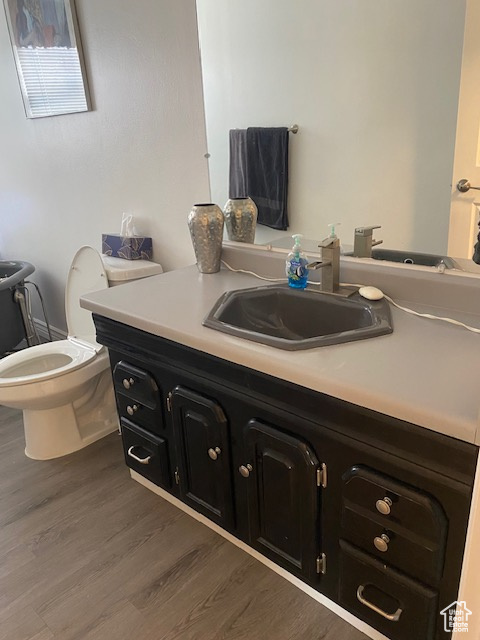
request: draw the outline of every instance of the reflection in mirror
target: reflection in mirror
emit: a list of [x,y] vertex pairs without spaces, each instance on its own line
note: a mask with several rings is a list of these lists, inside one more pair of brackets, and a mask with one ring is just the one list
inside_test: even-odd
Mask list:
[[197,5],[204,88],[212,198],[222,206],[228,197],[229,149],[229,130],[236,128],[300,125],[298,135],[290,135],[289,204],[290,231],[277,233],[266,227],[257,227],[256,241],[262,243],[297,232],[318,240],[328,235],[327,223],[341,221],[338,233],[343,245],[353,245],[355,226],[382,225],[376,233],[385,248],[447,254],[453,164],[465,18],[465,0],[405,0],[393,2],[329,0],[306,0],[300,4],[284,0],[230,0],[222,4],[214,0],[197,0]]

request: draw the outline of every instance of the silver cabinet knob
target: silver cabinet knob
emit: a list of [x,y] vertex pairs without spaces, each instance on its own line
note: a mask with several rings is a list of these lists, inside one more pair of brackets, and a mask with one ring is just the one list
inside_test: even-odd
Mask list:
[[391,511],[392,501],[389,497],[385,497],[384,499],[380,500],[380,499],[376,501],[376,507],[379,512],[383,515],[389,515]]
[[125,389],[129,390],[134,383],[135,382],[133,378],[128,378],[130,379],[124,378],[122,382]]
[[242,465],[239,467],[239,471],[241,475],[245,478],[248,478],[250,474],[250,473],[253,469],[252,465],[250,464],[246,464],[248,465]]
[[390,541],[389,535],[383,534],[379,537],[375,537],[373,542],[376,549],[381,552],[386,552],[388,549],[388,545]]
[[131,416],[133,416],[136,411],[139,409],[138,405],[133,404],[135,405],[127,405],[126,409],[128,414]]
[[218,447],[214,447],[216,448],[209,448],[208,450],[208,454],[211,459],[215,461],[221,453],[221,449]]

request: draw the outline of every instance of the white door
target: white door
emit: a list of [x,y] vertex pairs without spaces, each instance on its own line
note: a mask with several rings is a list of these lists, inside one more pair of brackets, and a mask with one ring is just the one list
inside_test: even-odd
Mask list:
[[[480,215],[480,39],[479,35],[480,15],[480,0],[467,0],[466,22],[462,66],[453,176],[448,248],[448,255],[456,257],[471,258],[479,229],[477,225]],[[479,187],[479,190],[471,189],[463,194],[455,187],[461,179],[468,180],[472,187]]]

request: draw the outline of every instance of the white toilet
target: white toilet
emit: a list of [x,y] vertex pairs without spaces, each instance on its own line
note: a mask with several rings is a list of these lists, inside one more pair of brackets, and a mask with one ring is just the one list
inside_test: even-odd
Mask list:
[[117,429],[118,425],[107,350],[95,341],[95,328],[90,312],[81,308],[79,302],[80,296],[86,293],[161,273],[163,268],[158,264],[144,260],[130,261],[115,258],[103,257],[92,247],[84,246],[75,255],[68,275],[65,293],[65,304],[68,334],[67,339],[31,347],[0,360],[0,404],[23,410],[26,446],[25,452],[28,457],[39,460],[51,459],[71,453],[84,447]]

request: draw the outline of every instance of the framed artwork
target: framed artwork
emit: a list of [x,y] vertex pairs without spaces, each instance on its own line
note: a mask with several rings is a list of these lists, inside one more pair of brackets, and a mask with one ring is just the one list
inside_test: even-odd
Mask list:
[[27,117],[34,118],[81,112],[90,110],[90,104],[74,4],[73,0],[3,0],[14,58]]

